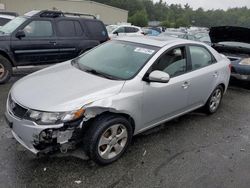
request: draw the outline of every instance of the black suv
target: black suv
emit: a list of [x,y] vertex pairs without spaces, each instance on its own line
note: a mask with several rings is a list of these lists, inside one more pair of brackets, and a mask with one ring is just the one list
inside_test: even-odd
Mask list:
[[[17,17],[5,25],[0,30],[0,84],[8,81],[12,74],[12,67],[28,65],[38,65],[62,62],[76,57],[82,53],[108,40],[109,38],[106,28],[102,21],[98,20],[92,15],[73,13],[66,13],[59,11],[53,11],[45,10],[43,11],[32,11],[21,17]],[[92,18],[88,18],[85,16],[92,16]]]

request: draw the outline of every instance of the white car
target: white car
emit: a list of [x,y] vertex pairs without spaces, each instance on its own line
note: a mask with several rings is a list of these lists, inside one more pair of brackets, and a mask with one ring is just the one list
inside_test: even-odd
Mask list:
[[4,25],[16,17],[11,15],[0,14],[0,27]]
[[106,27],[110,38],[114,38],[118,36],[143,36],[144,34],[144,33],[140,27],[127,25],[110,25]]

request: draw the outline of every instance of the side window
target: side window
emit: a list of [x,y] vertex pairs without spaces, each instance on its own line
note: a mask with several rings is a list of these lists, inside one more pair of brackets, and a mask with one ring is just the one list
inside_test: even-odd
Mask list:
[[138,28],[134,28],[134,32],[138,32],[140,30]]
[[23,29],[25,33],[26,37],[49,37],[53,35],[53,31],[52,24],[50,21],[33,21],[31,22]]
[[183,74],[186,73],[187,67],[187,60],[186,56],[185,47],[178,47],[180,48],[176,48],[169,51],[165,54],[153,65],[152,70],[152,71],[157,70],[163,71],[167,73],[172,77],[178,76]]
[[61,37],[72,37],[76,36],[75,26],[74,21],[66,20],[61,20],[63,21],[59,21],[57,24],[58,32],[58,36]]
[[212,64],[214,62],[214,58],[213,57],[208,51],[208,50],[202,47],[196,46],[191,46],[189,47],[190,51],[191,58],[192,64],[192,70],[196,70],[207,66]]
[[4,18],[0,18],[0,26],[2,26],[9,22],[10,20],[11,19]]
[[115,32],[120,33],[125,33],[125,28],[123,27],[121,27],[116,30],[115,31]]
[[125,30],[126,33],[135,33],[139,31],[137,28],[133,27],[126,27]]
[[102,41],[106,41],[108,37],[107,31],[104,25],[101,21],[95,20],[88,20],[83,22],[85,22],[84,26],[85,25],[86,25],[88,29],[89,33],[92,38],[93,39],[98,40],[102,42]]
[[125,33],[132,33],[133,32],[132,28],[128,27],[125,27]]
[[79,22],[78,21],[74,21],[74,22],[76,33],[77,36],[81,36],[83,32],[82,28]]

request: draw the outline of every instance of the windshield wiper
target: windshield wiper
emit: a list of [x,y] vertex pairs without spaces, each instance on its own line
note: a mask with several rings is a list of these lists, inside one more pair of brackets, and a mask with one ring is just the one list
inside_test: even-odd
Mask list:
[[109,79],[114,80],[119,80],[119,79],[115,77],[101,72],[97,71],[94,69],[87,68],[83,68],[82,70],[89,73],[99,76]]

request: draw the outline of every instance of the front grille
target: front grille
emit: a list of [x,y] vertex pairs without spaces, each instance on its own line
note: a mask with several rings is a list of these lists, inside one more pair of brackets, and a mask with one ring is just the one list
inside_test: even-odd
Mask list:
[[25,108],[16,103],[11,97],[10,95],[9,97],[9,109],[12,114],[17,117],[22,119],[25,115],[28,110],[28,109]]

